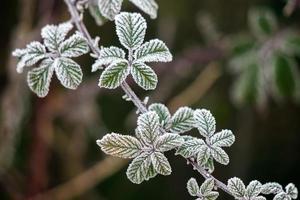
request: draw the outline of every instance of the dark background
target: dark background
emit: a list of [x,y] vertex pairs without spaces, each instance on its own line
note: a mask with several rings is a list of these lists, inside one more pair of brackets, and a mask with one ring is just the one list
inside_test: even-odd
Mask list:
[[[133,134],[136,123],[135,107],[130,103],[121,99],[123,92],[119,89],[113,91],[97,88],[99,73],[90,73],[90,67],[93,61],[88,55],[79,60],[84,70],[84,81],[76,92],[65,89],[53,78],[49,95],[43,99],[39,99],[30,91],[26,84],[26,74],[18,74],[15,70],[16,60],[10,56],[13,49],[23,47],[32,40],[40,40],[39,29],[46,24],[59,23],[70,18],[62,0],[0,0],[0,95],[1,99],[0,124],[0,199],[101,199],[105,200],[170,199],[174,200],[191,199],[186,190],[186,182],[193,175],[200,183],[204,179],[187,165],[184,159],[174,157],[172,152],[168,153],[173,171],[172,175],[167,177],[160,176],[140,185],[133,185],[125,176],[126,167],[123,161],[106,158],[94,142],[108,132],[117,132]],[[230,95],[234,78],[227,70],[227,62],[231,55],[217,43],[212,43],[202,36],[202,27],[198,24],[200,14],[210,14],[219,32],[225,39],[241,32],[248,32],[247,13],[250,7],[265,5],[276,13],[281,27],[299,27],[300,18],[299,9],[290,17],[284,17],[282,11],[286,2],[279,0],[160,0],[159,18],[152,21],[147,15],[148,27],[146,40],[158,37],[167,43],[175,59],[171,64],[158,64],[153,66],[160,80],[157,90],[145,93],[133,84],[133,88],[141,97],[150,96],[150,102],[165,102],[173,112],[180,106],[188,105],[194,108],[205,108],[211,110],[217,121],[217,130],[232,129],[237,138],[235,143],[228,151],[231,161],[228,166],[216,165],[215,176],[224,181],[233,176],[241,177],[247,183],[255,178],[262,182],[275,181],[285,185],[293,181],[298,187],[300,183],[300,107],[298,103],[290,99],[279,102],[271,98],[262,109],[251,103],[237,107],[232,101]],[[93,36],[99,35],[101,39],[100,44],[104,46],[115,45],[119,46],[113,23],[108,23],[98,28],[91,17],[86,12],[85,21]],[[122,10],[139,11],[126,1]],[[220,199],[233,199],[221,193]]]

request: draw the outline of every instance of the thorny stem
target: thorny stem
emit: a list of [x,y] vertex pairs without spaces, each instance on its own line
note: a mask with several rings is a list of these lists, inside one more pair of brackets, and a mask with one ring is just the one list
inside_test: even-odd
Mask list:
[[[77,29],[82,33],[84,37],[86,37],[88,43],[92,51],[95,55],[100,56],[100,49],[96,46],[94,45],[94,41],[91,36],[82,20],[78,11],[76,8],[76,2],[75,2],[71,0],[64,0],[66,4],[67,5],[73,21],[75,24]],[[229,190],[227,186],[209,173],[202,167],[197,164],[193,159],[187,159],[188,163],[189,163],[193,166],[194,170],[198,171],[205,179],[211,178],[215,180],[215,185],[220,189],[232,196],[234,196]],[[141,100],[135,93],[128,84],[124,81],[121,85],[121,87],[123,90],[140,112],[145,113],[149,110],[147,108],[145,105]],[[165,130],[162,131],[166,132]]]

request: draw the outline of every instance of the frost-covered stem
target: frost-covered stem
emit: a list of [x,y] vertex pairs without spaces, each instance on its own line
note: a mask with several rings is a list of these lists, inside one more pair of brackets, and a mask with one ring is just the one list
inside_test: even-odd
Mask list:
[[[191,164],[193,166],[194,170],[196,170],[206,179],[212,178],[213,179],[215,184],[218,188],[222,190],[228,194],[232,196],[234,196],[230,191],[226,185],[226,184],[223,183],[213,176],[200,166],[199,166],[197,162],[196,162],[192,159],[187,159],[189,164]],[[245,198],[241,198],[241,200],[246,200]]]
[[[75,2],[71,0],[64,0],[67,5],[73,21],[75,24],[77,29],[85,36],[90,47],[92,51],[95,55],[100,56],[100,51],[98,47],[95,47],[94,42],[85,25],[82,21],[80,17],[79,12],[77,11]],[[121,87],[125,93],[141,113],[146,113],[148,110],[144,103],[142,101],[135,93],[128,84],[124,81],[121,85]],[[200,166],[194,161],[190,159],[186,159],[193,167],[196,170],[206,179],[211,178],[213,178],[217,187],[232,196],[233,196],[225,184],[217,179]],[[164,133],[166,131],[162,129]]]

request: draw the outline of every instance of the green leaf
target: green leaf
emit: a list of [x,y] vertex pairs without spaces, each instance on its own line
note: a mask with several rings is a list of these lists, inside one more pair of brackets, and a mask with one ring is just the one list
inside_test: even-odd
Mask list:
[[156,112],[159,117],[159,121],[162,127],[167,128],[168,128],[171,118],[171,115],[167,107],[163,104],[157,103],[153,103],[155,104],[151,104],[148,109],[151,111],[152,111]]
[[157,3],[153,0],[128,0],[130,1],[140,9],[147,14],[150,15],[151,18],[154,19],[157,17],[157,13],[158,7]]
[[195,138],[187,140],[177,149],[176,154],[177,156],[178,154],[184,157],[185,158],[189,158],[193,156],[197,155],[200,150],[200,149],[202,146],[206,146],[205,142],[201,139]]
[[246,190],[246,197],[248,197],[250,199],[254,197],[257,197],[261,192],[262,185],[259,181],[255,180],[253,181],[251,181],[247,187]]
[[252,64],[248,66],[247,66],[233,86],[233,98],[235,102],[235,103],[239,104],[252,103],[259,103],[260,98],[263,97],[261,93],[262,87],[261,89],[262,81],[261,72],[257,64]]
[[212,157],[213,156],[210,156],[206,163],[203,167],[210,173],[212,173],[214,170],[214,161]]
[[82,75],[83,77],[82,71],[80,67],[77,63],[70,59],[61,57],[54,60],[55,71],[57,76],[63,86],[70,89],[76,89],[82,81]]
[[293,66],[294,62],[289,58],[285,56],[281,55],[277,55],[275,59],[275,79],[278,91],[280,94],[280,95],[289,97],[293,95],[295,91],[296,85],[295,78],[293,74],[294,73],[293,68]]
[[222,130],[222,131],[217,133],[212,136],[209,140],[211,146],[225,147],[229,147],[233,144],[235,140],[235,136],[233,134],[231,130]]
[[22,73],[25,66],[31,66],[35,64],[41,60],[46,57],[46,48],[39,42],[36,41],[32,42],[26,46],[26,49],[21,49],[23,50],[17,49],[17,50],[13,52],[13,56],[15,56],[19,58],[19,61],[17,67],[17,71],[18,73]]
[[113,63],[105,69],[101,75],[99,82],[99,87],[102,87],[110,89],[114,89],[120,86],[122,83],[127,77],[129,73],[129,69],[127,61],[122,61],[124,62],[119,62]]
[[211,154],[214,159],[221,164],[226,165],[229,163],[229,156],[227,154],[222,148],[214,146],[215,147],[211,147]]
[[132,67],[131,68],[131,73],[134,80],[139,86],[146,90],[153,90],[156,88],[158,81],[158,79],[156,73],[148,66],[143,63],[133,63]]
[[214,191],[210,192],[208,194],[204,195],[203,194],[204,200],[214,200],[218,198],[219,194],[218,192]]
[[96,0],[89,0],[88,2],[88,6],[89,12],[94,19],[96,23],[98,26],[102,26],[107,20],[105,18],[101,13],[98,6],[98,1]]
[[158,174],[155,170],[152,163],[151,163],[149,168],[148,168],[147,172],[145,176],[145,180],[147,181],[152,178],[153,178]]
[[121,49],[117,47],[112,46],[108,48],[102,48],[100,51],[100,55],[97,60],[93,65],[92,68],[92,72],[94,72],[103,67],[101,66],[108,65],[109,65],[113,63],[126,62],[125,57],[125,52]]
[[200,189],[201,194],[204,195],[208,194],[209,193],[213,190],[214,186],[214,179],[210,178],[208,180],[207,178],[201,186]]
[[198,109],[194,111],[195,126],[197,127],[201,135],[205,137],[210,137],[215,133],[216,125],[215,119],[211,113],[211,112],[205,109]]
[[97,144],[101,147],[101,150],[107,154],[118,157],[123,158],[134,158],[141,154],[142,150],[142,144],[135,138],[131,136],[126,135],[122,135],[115,133],[111,133],[113,134],[108,134],[104,136],[101,140],[97,140]]
[[288,35],[287,39],[286,40],[286,45],[285,43],[287,50],[291,51],[294,55],[295,55],[299,56],[300,54],[300,38],[298,34],[296,33],[294,34]]
[[162,153],[158,152],[154,152],[151,154],[151,158],[153,166],[157,173],[161,174],[162,175],[170,175],[172,171],[171,168],[171,167],[166,157]]
[[194,117],[193,115],[194,111],[190,108],[186,107],[182,107],[178,109],[172,117],[171,122],[172,120],[171,127],[171,132],[180,134],[186,132],[190,130],[194,127]]
[[211,154],[210,148],[206,145],[202,145],[199,149],[197,156],[197,161],[198,165],[203,166],[207,163],[209,158],[210,158]]
[[200,193],[200,189],[198,184],[195,178],[190,178],[188,182],[187,183],[187,187],[188,191],[191,196],[195,196],[195,197]]
[[101,14],[108,19],[112,21],[114,20],[116,15],[121,11],[121,7],[122,7],[123,0],[98,0],[98,7],[100,11]]
[[36,68],[33,69],[28,72],[27,79],[28,84],[31,90],[35,93],[40,97],[44,97],[48,94],[51,80],[54,71],[53,64],[53,60],[47,59],[40,64],[40,67]]
[[136,49],[143,43],[147,26],[145,19],[139,14],[137,13],[132,13],[122,12],[121,14],[117,15],[115,21],[117,34],[121,44],[125,47],[130,50],[134,50]]
[[41,35],[44,40],[44,43],[49,50],[54,52],[58,50],[60,44],[64,41],[66,36],[68,33],[73,27],[73,25],[72,24],[68,22],[69,23],[63,23],[58,26],[54,25],[48,25],[43,28],[41,32]]
[[134,56],[134,57],[136,60],[136,62],[168,62],[172,61],[172,56],[168,48],[165,44],[165,43],[160,40],[156,39],[152,40],[149,40],[151,41],[145,43],[135,51]]
[[159,134],[159,119],[158,115],[154,112],[153,111],[149,111],[149,112],[143,114],[139,116],[137,121],[138,127],[138,129],[140,133],[142,138],[144,138],[144,141],[149,144],[153,144],[154,142],[157,138]]
[[140,184],[141,183],[145,180],[150,178],[149,173],[149,169],[151,165],[151,161],[150,154],[148,153],[142,153],[142,154],[135,158],[130,164],[126,172],[126,174],[129,180],[134,183],[136,184]]
[[254,8],[256,9],[251,9],[248,16],[250,25],[251,28],[253,33],[260,39],[264,39],[273,34],[277,29],[277,21],[275,16],[273,12],[270,10],[266,8]]
[[183,138],[181,138],[181,136],[177,134],[167,133],[165,133],[165,134],[159,137],[154,143],[154,145],[155,149],[161,152],[164,152],[169,151],[177,147],[181,146],[184,142]]
[[80,33],[76,33],[66,40],[60,44],[58,50],[61,56],[66,57],[77,57],[82,55],[88,53],[89,49],[89,47],[87,41]]
[[245,194],[246,191],[245,186],[241,179],[240,179],[236,177],[229,179],[228,182],[227,186],[229,190],[232,194],[233,195],[235,196],[233,197],[239,198],[243,198]]

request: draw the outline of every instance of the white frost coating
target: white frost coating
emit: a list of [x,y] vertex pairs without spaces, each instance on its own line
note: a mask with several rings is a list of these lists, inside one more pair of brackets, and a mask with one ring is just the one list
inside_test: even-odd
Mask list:
[[160,40],[156,39],[154,39],[147,42],[145,43],[136,50],[134,56],[136,62],[171,62],[172,60],[172,55],[169,50],[165,43]]
[[171,122],[171,115],[167,107],[163,104],[157,103],[153,103],[155,104],[151,104],[148,109],[149,111],[153,111],[157,113],[159,117],[159,119],[161,126],[167,129],[169,126]]
[[27,77],[27,82],[30,89],[40,97],[44,97],[48,94],[51,80],[53,75],[54,69],[53,64],[53,60],[49,59],[45,59],[40,65],[39,67],[35,68],[28,72]]
[[205,109],[198,109],[194,111],[194,114],[195,124],[199,131],[202,136],[206,137],[210,137],[215,133],[216,125],[215,119],[211,113],[211,112]]
[[158,174],[164,175],[168,175],[172,172],[171,167],[167,159],[163,153],[169,151],[182,145],[184,141],[182,137],[176,134],[167,133],[163,135],[161,135],[158,128],[159,126],[159,116],[154,112],[147,112],[147,113],[140,115],[138,119],[138,125],[136,131],[136,138],[130,136],[126,136],[113,133],[105,135],[101,140],[97,140],[97,143],[105,153],[115,156],[129,158],[135,158],[129,166],[126,173],[130,181],[137,184],[154,177]]
[[102,48],[100,51],[100,55],[92,67],[92,72],[94,72],[106,65],[109,65],[114,62],[121,62],[126,61],[125,58],[126,55],[124,51],[121,49],[117,47],[112,46],[107,48]]
[[89,49],[89,47],[87,43],[87,41],[81,34],[77,32],[77,33],[73,35],[69,38],[60,44],[59,48],[58,49],[59,52],[62,57],[78,57],[87,53],[88,53]]
[[27,80],[30,89],[40,97],[44,97],[48,94],[53,71],[55,71],[58,78],[63,86],[70,89],[76,89],[82,80],[82,72],[80,66],[74,61],[69,58],[81,56],[89,51],[89,47],[86,40],[81,33],[77,32],[67,39],[66,38],[67,34],[73,27],[71,23],[67,22],[59,25],[47,25],[42,29],[41,34],[45,47],[42,43],[35,41],[27,45],[25,49],[17,49],[13,52],[13,56],[19,57],[19,61],[17,67],[17,72],[21,73],[24,67],[39,64],[39,67],[31,69],[28,73]]
[[141,46],[144,40],[145,35],[147,27],[147,24],[144,18],[138,13],[131,13],[123,12],[116,16],[115,21],[117,34],[120,42],[123,46],[129,50],[134,50]]
[[123,62],[119,62],[113,63],[106,68],[101,75],[100,79],[99,80],[99,87],[103,87],[109,89],[114,89],[120,86],[123,81],[125,80],[128,75],[130,71],[127,61],[121,61]]
[[98,7],[100,11],[101,14],[106,18],[112,21],[114,20],[116,15],[121,11],[121,7],[122,7],[123,0],[98,0]]
[[131,68],[131,73],[134,80],[139,86],[146,90],[153,90],[156,88],[158,81],[157,75],[156,74],[150,67],[143,63],[134,63]]
[[68,23],[64,23],[57,26],[55,25],[47,25],[42,29],[41,34],[42,37],[44,41],[45,46],[51,51],[57,51],[59,47],[59,46],[65,39],[65,38],[70,30],[74,27],[73,26],[71,23],[67,22]]
[[228,182],[227,186],[229,190],[234,196],[234,197],[239,198],[243,198],[245,195],[246,189],[244,184],[242,180],[236,177],[229,179]]
[[181,133],[186,132],[190,130],[194,127],[194,119],[193,115],[194,111],[190,108],[186,107],[182,107],[178,109],[172,117],[171,121],[171,132],[176,133]]
[[187,183],[187,189],[189,193],[191,196],[195,196],[195,197],[199,195],[200,193],[200,188],[195,178],[190,178],[188,182]]
[[61,57],[63,58],[59,58],[55,59],[54,64],[55,70],[57,77],[60,81],[63,86],[69,89],[77,89],[77,88],[82,81],[82,77],[83,77],[82,71],[80,67],[76,62],[71,59]]
[[158,4],[154,1],[156,0],[128,0],[130,1],[140,9],[144,12],[148,14],[152,19],[155,19],[157,16]]
[[187,187],[188,191],[191,196],[198,197],[197,200],[216,200],[219,195],[219,193],[215,191],[213,191],[215,184],[213,179],[211,178],[205,180],[199,188],[199,186],[197,182],[194,178],[191,178],[187,183]]

